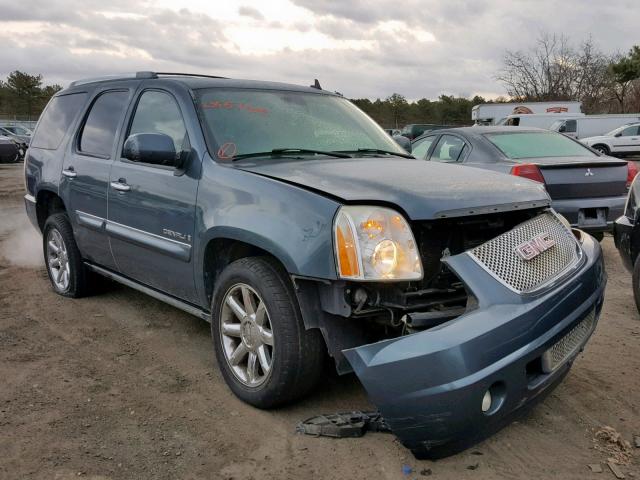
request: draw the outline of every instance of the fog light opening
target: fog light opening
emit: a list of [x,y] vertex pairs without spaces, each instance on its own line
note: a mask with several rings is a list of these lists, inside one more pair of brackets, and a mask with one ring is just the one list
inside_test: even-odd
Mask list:
[[481,408],[484,413],[488,412],[490,410],[492,403],[492,396],[490,390],[487,390],[484,395],[482,401]]
[[504,382],[496,382],[487,389],[484,394],[481,401],[481,411],[486,415],[492,415],[500,409],[504,403],[506,395],[506,388]]

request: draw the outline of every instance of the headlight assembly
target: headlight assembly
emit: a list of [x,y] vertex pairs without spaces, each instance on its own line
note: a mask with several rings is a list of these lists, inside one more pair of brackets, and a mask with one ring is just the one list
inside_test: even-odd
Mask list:
[[388,208],[373,206],[342,206],[337,214],[334,223],[334,238],[337,269],[339,277],[344,279],[361,280],[394,281],[421,280],[423,275],[421,260],[411,229],[402,215]]

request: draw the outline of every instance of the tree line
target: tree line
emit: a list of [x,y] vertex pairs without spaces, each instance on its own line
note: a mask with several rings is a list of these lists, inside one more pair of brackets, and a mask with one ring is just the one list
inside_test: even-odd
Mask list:
[[[464,125],[470,123],[472,107],[480,103],[505,102],[525,102],[563,100],[581,100],[585,114],[640,112],[640,46],[634,46],[625,54],[606,54],[600,51],[591,38],[574,46],[566,36],[542,34],[529,50],[505,51],[502,66],[494,78],[504,86],[507,96],[489,100],[479,96],[471,98],[442,95],[436,100],[424,98],[411,102],[396,92],[384,99],[355,98],[351,100],[385,128],[399,128],[408,123],[429,123],[451,125]],[[32,75],[19,71],[10,72],[5,81],[0,81],[0,117],[37,118],[51,96],[62,88],[58,85],[44,85],[42,75]]]
[[32,120],[37,119],[51,97],[53,95],[62,88],[60,85],[44,85],[42,75],[32,75],[17,70],[10,73],[4,81],[0,80],[0,117],[4,117],[9,119]]

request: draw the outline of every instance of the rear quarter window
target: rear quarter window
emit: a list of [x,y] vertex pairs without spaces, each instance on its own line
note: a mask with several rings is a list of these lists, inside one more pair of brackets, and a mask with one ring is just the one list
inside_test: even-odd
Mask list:
[[50,101],[42,115],[35,133],[31,142],[30,147],[53,150],[58,149],[67,131],[75,119],[86,100],[87,93],[77,93],[68,95],[56,96]]

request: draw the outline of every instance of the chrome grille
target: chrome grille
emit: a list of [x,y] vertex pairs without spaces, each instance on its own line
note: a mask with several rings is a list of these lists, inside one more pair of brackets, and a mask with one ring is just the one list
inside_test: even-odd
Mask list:
[[[579,262],[581,254],[581,250],[574,236],[552,212],[546,212],[517,226],[511,230],[469,251],[471,256],[495,277],[507,286],[518,293],[534,291]],[[514,248],[542,234],[546,234],[556,243],[552,247],[529,260],[525,260],[516,252]]]
[[574,327],[564,336],[542,355],[542,369],[544,373],[550,373],[561,365],[580,349],[595,327],[596,321],[595,310],[591,310],[583,320]]

